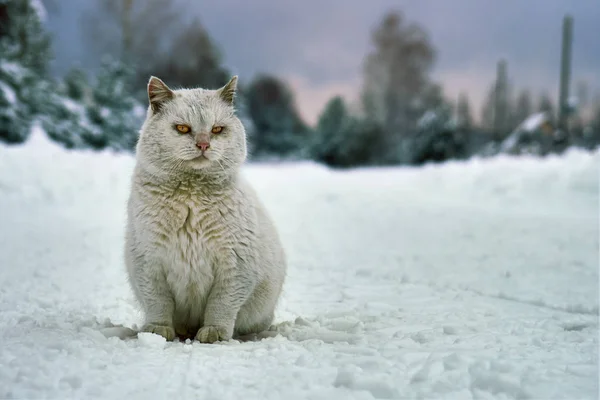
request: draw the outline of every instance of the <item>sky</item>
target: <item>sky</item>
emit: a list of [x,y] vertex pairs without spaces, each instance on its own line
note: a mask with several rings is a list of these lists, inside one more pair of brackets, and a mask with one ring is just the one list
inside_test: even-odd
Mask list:
[[[335,95],[341,95],[351,102],[357,100],[360,92],[363,60],[370,50],[370,34],[388,10],[402,11],[407,20],[418,23],[428,31],[437,55],[432,77],[443,85],[445,94],[454,101],[462,91],[467,93],[473,105],[475,117],[479,116],[479,108],[494,78],[497,61],[501,58],[507,59],[509,78],[515,89],[528,88],[536,94],[545,91],[556,99],[558,92],[562,17],[568,13],[574,17],[572,84],[585,80],[593,92],[600,92],[600,5],[600,0],[374,0],[367,1],[329,0],[286,1],[282,0],[217,0],[211,1],[177,0],[183,20],[193,15],[199,17],[223,53],[225,65],[243,81],[248,81],[258,73],[271,73],[286,79],[295,92],[297,106],[307,122],[314,123],[328,100]],[[55,38],[55,70],[59,75],[73,66],[93,67],[97,61],[97,55],[89,53],[81,37],[81,14],[95,6],[99,0],[55,0],[59,7],[50,13],[47,23]]]

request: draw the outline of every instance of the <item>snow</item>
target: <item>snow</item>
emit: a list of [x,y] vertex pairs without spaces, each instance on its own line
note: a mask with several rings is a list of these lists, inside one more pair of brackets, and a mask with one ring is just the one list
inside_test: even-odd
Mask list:
[[513,150],[518,143],[521,138],[524,134],[528,134],[534,132],[540,128],[542,124],[549,120],[545,112],[540,112],[531,115],[524,120],[511,134],[511,135],[502,142],[500,148],[504,152],[508,151]]
[[41,22],[46,22],[47,20],[47,11],[41,0],[30,0],[30,4],[34,10]]
[[25,72],[24,68],[21,64],[4,60],[0,60],[0,69],[4,71],[5,71],[6,74],[12,75],[14,79],[18,80],[22,79]]
[[419,129],[425,129],[431,125],[438,117],[437,113],[435,111],[431,110],[427,110],[419,120],[418,119],[417,125]]
[[289,256],[289,273],[277,314],[278,334],[256,342],[231,342],[209,345],[192,342],[167,342],[153,334],[134,334],[141,321],[126,280],[122,258],[125,205],[134,159],[109,152],[72,152],[56,147],[38,129],[26,145],[0,148],[0,398],[123,398],[280,399],[540,398],[598,399],[598,225],[600,152],[590,153],[574,150],[544,159],[504,156],[416,168],[391,168],[332,171],[311,163],[249,165],[244,169],[277,223]]
[[536,130],[547,120],[547,116],[545,112],[536,113],[531,115],[522,122],[517,130],[528,132],[532,132]]
[[104,119],[109,119],[111,116],[111,111],[109,108],[105,107],[101,107],[100,110],[100,116]]
[[17,103],[18,99],[16,94],[14,90],[9,85],[5,83],[0,81],[0,90],[3,94],[3,98],[5,98],[10,106],[14,106]]
[[578,107],[580,103],[580,101],[578,97],[574,96],[571,96],[567,98],[567,106],[572,109],[574,109]]
[[133,110],[132,112],[134,116],[142,120],[143,120],[146,114],[147,110],[146,108],[139,103],[136,103],[133,108]]
[[85,114],[85,106],[80,102],[75,101],[67,97],[62,97],[61,99],[64,106],[70,111],[77,114],[81,115]]

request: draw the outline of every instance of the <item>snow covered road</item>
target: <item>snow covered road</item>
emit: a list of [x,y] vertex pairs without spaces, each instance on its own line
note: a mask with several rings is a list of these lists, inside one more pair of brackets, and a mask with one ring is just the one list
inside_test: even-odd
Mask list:
[[124,337],[141,322],[126,280],[122,258],[125,204],[133,158],[106,153],[66,152],[37,135],[25,147],[0,147],[0,398],[263,399],[490,398],[598,399],[598,261],[599,154],[575,152],[543,160],[504,157],[416,169],[404,168],[334,172],[313,164],[253,165],[245,170],[277,222],[288,254],[290,269],[277,316],[279,336],[256,342],[205,345],[194,342],[167,343],[158,336]]

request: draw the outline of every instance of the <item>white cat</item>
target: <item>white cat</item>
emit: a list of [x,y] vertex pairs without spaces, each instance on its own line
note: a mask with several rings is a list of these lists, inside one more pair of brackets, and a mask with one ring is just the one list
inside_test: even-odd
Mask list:
[[172,90],[159,79],[153,76],[148,83],[149,106],[137,146],[137,158],[129,201],[125,251],[127,268],[132,288],[145,314],[145,324],[141,331],[156,333],[172,341],[175,336],[194,337],[201,342],[211,343],[266,330],[270,326],[286,273],[285,256],[276,230],[252,188],[241,177],[239,171],[246,157],[246,135],[242,124],[236,116],[233,104],[238,78],[234,76],[228,84],[218,90],[196,89]]

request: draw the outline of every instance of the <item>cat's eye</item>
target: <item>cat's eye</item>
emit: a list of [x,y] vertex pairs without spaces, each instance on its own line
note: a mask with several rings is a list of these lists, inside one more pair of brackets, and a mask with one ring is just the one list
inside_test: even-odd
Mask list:
[[182,124],[177,124],[176,127],[177,131],[183,134],[189,133],[191,129],[190,128],[189,126]]
[[210,131],[213,132],[211,133],[218,134],[222,132],[223,128],[222,126],[213,126],[212,130]]

